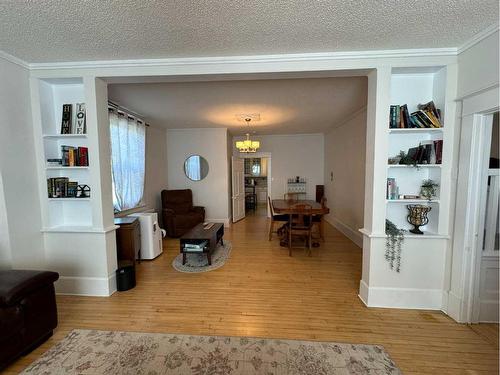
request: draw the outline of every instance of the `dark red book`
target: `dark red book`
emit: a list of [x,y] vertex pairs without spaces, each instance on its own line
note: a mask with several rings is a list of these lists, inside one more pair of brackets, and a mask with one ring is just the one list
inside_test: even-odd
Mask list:
[[442,154],[443,144],[443,140],[435,140],[434,143],[436,158],[436,164],[442,164]]
[[86,147],[78,147],[78,166],[88,166],[88,148]]

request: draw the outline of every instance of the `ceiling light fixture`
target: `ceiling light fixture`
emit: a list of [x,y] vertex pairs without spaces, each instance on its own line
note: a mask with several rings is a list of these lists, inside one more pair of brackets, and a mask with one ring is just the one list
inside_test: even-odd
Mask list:
[[[236,143],[236,147],[239,151],[241,153],[256,153],[260,146],[260,142],[258,141],[254,141],[250,140],[250,132],[246,133],[246,139],[243,141],[237,141]],[[252,120],[249,116],[244,119],[249,129],[250,125],[250,121]]]

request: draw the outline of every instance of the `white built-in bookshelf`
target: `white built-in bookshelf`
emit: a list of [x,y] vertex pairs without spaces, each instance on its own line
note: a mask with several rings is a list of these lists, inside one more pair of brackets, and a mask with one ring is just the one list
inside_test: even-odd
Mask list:
[[82,78],[70,78],[72,79],[38,80],[38,97],[40,105],[38,131],[34,134],[39,134],[39,139],[35,140],[41,146],[37,148],[37,157],[40,168],[40,190],[42,209],[43,230],[47,232],[82,231],[88,230],[93,227],[92,212],[92,189],[89,198],[54,198],[49,196],[47,188],[47,178],[67,177],[72,181],[76,181],[80,185],[84,184],[92,187],[90,180],[90,170],[92,166],[91,161],[88,166],[56,166],[47,164],[47,159],[61,159],[61,146],[84,147],[89,147],[88,134],[61,134],[62,110],[64,104],[85,103],[85,92]]
[[[430,201],[423,199],[386,199],[386,218],[402,229],[410,230],[413,226],[407,222],[408,211],[407,204],[421,204],[430,206],[432,210],[428,213],[429,223],[421,228],[424,234],[419,236],[408,233],[407,237],[416,238],[443,237],[445,234],[442,229],[443,220],[447,220],[444,215],[440,213],[440,207],[443,199],[450,199],[446,197],[441,197],[441,185],[443,170],[448,168],[444,150],[446,146],[446,123],[442,123],[443,128],[400,128],[390,129],[388,120],[387,131],[389,140],[387,158],[396,156],[401,151],[407,152],[410,148],[418,146],[422,141],[430,141],[443,140],[443,160],[441,164],[419,164],[415,166],[387,164],[387,177],[396,179],[396,183],[399,189],[399,195],[419,195],[422,181],[430,178],[440,185],[437,189],[437,196]],[[417,110],[417,105],[426,103],[432,100],[441,111],[443,120],[445,116],[446,68],[426,69],[421,70],[415,69],[393,69],[391,79],[391,105],[400,105],[407,104],[410,113]]]

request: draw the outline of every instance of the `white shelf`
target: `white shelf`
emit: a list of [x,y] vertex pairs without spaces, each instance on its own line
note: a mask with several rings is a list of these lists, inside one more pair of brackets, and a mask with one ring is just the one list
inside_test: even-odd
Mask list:
[[49,201],[90,201],[90,198],[70,198],[64,197],[66,198],[48,198]]
[[442,164],[417,164],[416,166],[412,165],[396,164],[388,164],[387,167],[390,168],[441,168],[442,166]]
[[112,226],[104,228],[97,228],[90,226],[57,226],[45,228],[42,229],[41,232],[50,233],[107,233],[111,231],[115,230],[120,227],[116,225],[112,225]]
[[[413,234],[408,231],[405,231],[404,235],[405,239],[448,239],[451,237],[448,235],[440,234],[429,232],[425,232],[425,230],[423,235],[419,235]],[[373,233],[363,228],[358,230],[364,235],[371,238],[385,238],[388,236],[384,233]]]
[[84,170],[90,168],[87,166],[47,166],[46,169],[49,170],[64,170],[77,169]]
[[389,133],[392,134],[408,134],[435,133],[439,133],[443,131],[443,127],[439,128],[389,128]]
[[440,202],[439,200],[435,199],[431,200],[421,199],[388,199],[387,198],[386,203],[406,203],[410,204],[415,203],[434,203],[439,204]]
[[87,134],[45,134],[44,133],[43,138],[87,138]]

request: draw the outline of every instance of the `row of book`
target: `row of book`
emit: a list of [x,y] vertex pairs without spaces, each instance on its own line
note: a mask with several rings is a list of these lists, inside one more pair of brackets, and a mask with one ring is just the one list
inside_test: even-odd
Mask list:
[[70,181],[68,177],[59,177],[55,178],[47,178],[48,198],[77,198],[78,192],[78,182],[74,181]]
[[399,187],[397,186],[396,179],[394,178],[387,178],[386,195],[386,199],[391,200],[396,200],[401,199],[399,200],[409,199],[407,200],[414,199],[421,199],[423,198],[419,195],[415,195],[405,194],[403,195],[399,194]]
[[62,145],[61,148],[61,158],[47,159],[47,166],[61,166],[65,167],[78,166],[89,166],[88,155],[88,147],[77,147]]
[[[428,141],[422,141],[418,146],[410,148],[407,153],[407,158],[411,160],[416,164],[442,164],[442,158],[443,140],[430,140]],[[401,160],[399,164],[407,164],[409,163],[401,163]]]
[[61,134],[86,134],[86,112],[85,103],[76,103],[74,104],[63,104],[62,111]]
[[420,104],[417,106],[418,110],[410,114],[408,110],[407,104],[399,105],[390,105],[390,115],[389,128],[442,128],[441,115],[441,111],[435,107],[433,100],[425,104]]

